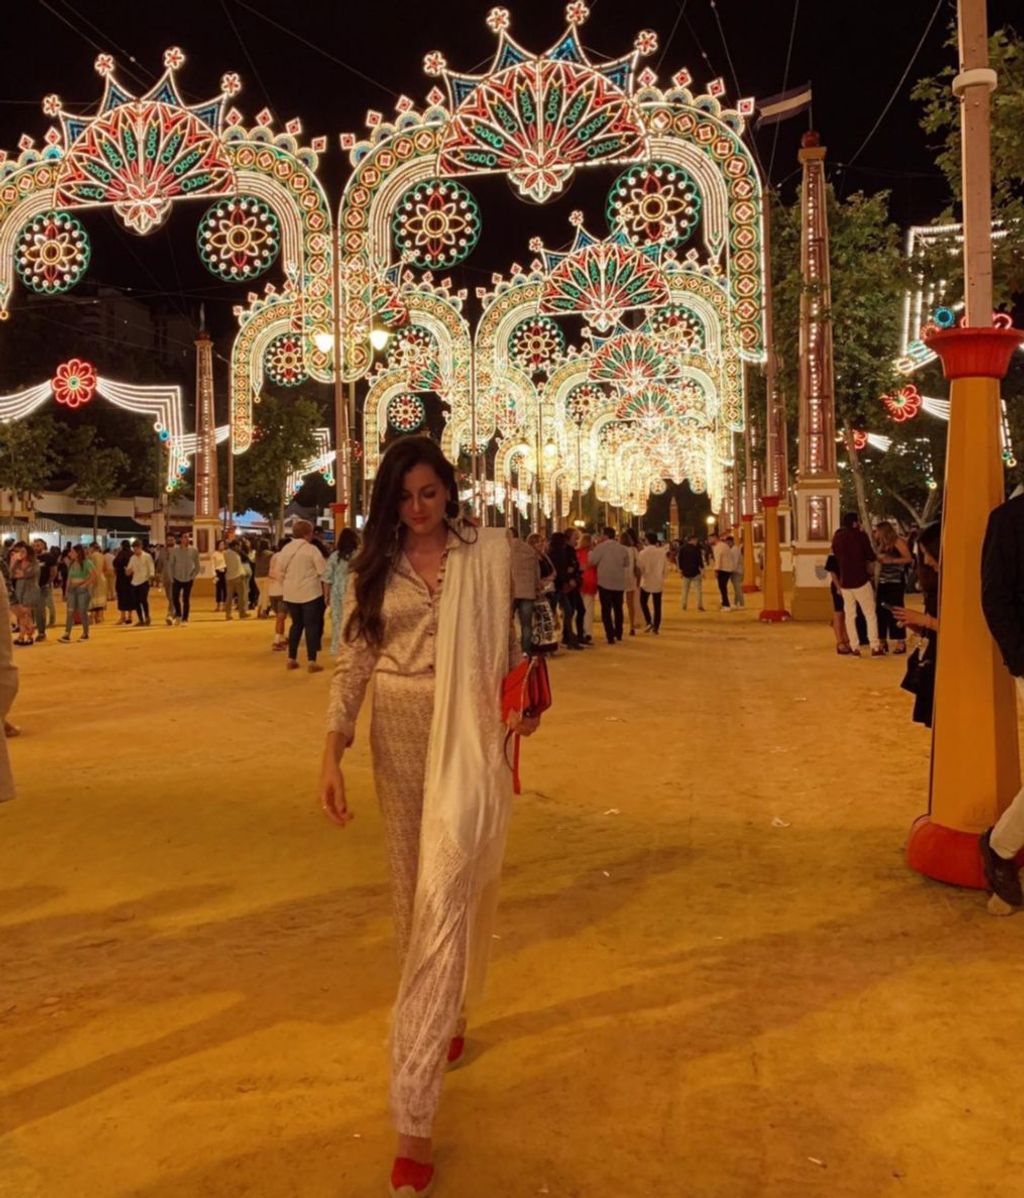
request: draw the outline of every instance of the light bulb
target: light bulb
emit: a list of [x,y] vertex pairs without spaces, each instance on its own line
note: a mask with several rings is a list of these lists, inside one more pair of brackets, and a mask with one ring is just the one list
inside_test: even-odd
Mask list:
[[334,336],[328,331],[319,331],[314,334],[314,341],[317,348],[321,353],[327,353],[332,349],[334,342]]
[[374,350],[378,351],[382,351],[387,345],[391,335],[387,329],[375,327],[370,330],[370,341]]

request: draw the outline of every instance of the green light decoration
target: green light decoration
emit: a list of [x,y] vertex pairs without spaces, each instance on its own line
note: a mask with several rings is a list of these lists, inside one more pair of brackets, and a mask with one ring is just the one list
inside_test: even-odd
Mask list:
[[401,434],[412,434],[422,427],[426,419],[426,410],[423,401],[417,394],[403,393],[393,397],[387,404],[387,423],[394,431]]
[[283,387],[293,387],[301,385],[308,378],[303,357],[301,336],[293,333],[283,333],[274,338],[267,347],[264,357],[264,368],[272,382]]
[[481,228],[481,216],[476,200],[462,184],[450,179],[429,179],[416,184],[401,195],[392,220],[392,231],[397,250],[407,264],[430,270],[447,269],[463,261],[474,249],[479,239]]
[[698,225],[701,207],[700,191],[693,177],[684,168],[665,162],[651,162],[636,165],[623,172],[614,183],[609,193],[606,210],[609,227],[613,232],[623,231],[637,247],[656,245],[671,247],[686,243]]
[[70,290],[80,279],[88,267],[91,255],[91,247],[87,232],[76,218],[64,211],[48,211],[38,215],[23,228],[17,239],[15,250],[15,267],[22,281],[30,290],[43,295],[56,295]]
[[706,347],[705,331],[703,325],[691,310],[681,305],[670,305],[653,312],[645,327],[660,353],[667,357],[703,353]]
[[222,199],[209,207],[198,225],[197,246],[201,259],[211,274],[228,281],[247,281],[257,278],[271,268],[278,256],[280,248],[280,225],[277,217],[268,205],[256,197],[241,195]]
[[563,359],[566,349],[566,341],[564,333],[557,323],[549,317],[536,316],[527,318],[515,326],[509,338],[509,353],[513,364],[528,373],[547,373]]

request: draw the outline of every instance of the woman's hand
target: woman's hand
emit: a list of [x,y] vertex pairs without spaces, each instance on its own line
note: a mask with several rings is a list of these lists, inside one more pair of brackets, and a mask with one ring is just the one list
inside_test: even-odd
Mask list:
[[344,828],[354,817],[347,807],[346,790],[343,776],[340,766],[329,756],[325,755],[319,788],[321,805],[327,817],[338,826]]
[[902,607],[893,606],[890,610],[900,627],[937,629],[939,623],[934,618],[926,614]]

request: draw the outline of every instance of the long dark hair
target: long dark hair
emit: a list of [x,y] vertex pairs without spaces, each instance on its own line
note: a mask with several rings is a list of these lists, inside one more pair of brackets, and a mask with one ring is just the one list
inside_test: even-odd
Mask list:
[[349,561],[359,548],[359,538],[355,531],[346,527],[341,532],[339,536],[336,551],[339,558],[345,561]]
[[939,560],[941,543],[941,522],[935,521],[925,526],[919,533],[916,544],[918,560],[918,580],[922,593],[926,595],[934,594],[938,591],[939,579],[938,571],[924,560],[923,549],[927,551],[937,561]]
[[447,493],[446,517],[458,531],[459,503],[455,471],[436,443],[426,436],[407,436],[393,443],[383,455],[375,480],[361,548],[353,561],[355,604],[344,630],[344,638],[350,642],[362,637],[371,647],[380,648],[384,639],[383,600],[388,579],[400,551],[403,531],[399,513],[404,478],[416,465],[430,466],[439,477]]

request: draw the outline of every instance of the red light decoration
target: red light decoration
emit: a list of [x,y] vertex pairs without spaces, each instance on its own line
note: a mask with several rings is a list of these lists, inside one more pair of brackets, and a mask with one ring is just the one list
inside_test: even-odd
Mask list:
[[899,423],[912,419],[918,415],[922,404],[922,399],[915,385],[907,384],[894,394],[882,396],[882,401],[892,419]]
[[52,388],[56,401],[72,409],[77,409],[90,401],[95,393],[97,381],[96,369],[89,363],[80,359],[74,358],[59,366],[51,382]]

